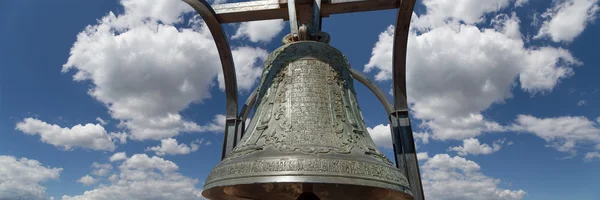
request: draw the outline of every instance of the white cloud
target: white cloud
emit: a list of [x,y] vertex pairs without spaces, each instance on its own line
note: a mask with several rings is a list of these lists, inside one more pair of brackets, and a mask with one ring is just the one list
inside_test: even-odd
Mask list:
[[82,183],[84,185],[89,186],[97,183],[99,181],[93,177],[89,175],[86,175],[82,177],[76,182]]
[[[200,132],[212,130],[180,116],[180,112],[195,103],[200,103],[204,100],[211,97],[210,90],[221,69],[218,53],[210,32],[204,23],[197,16],[187,21],[192,28],[178,28],[174,25],[183,25],[182,14],[192,10],[190,6],[178,0],[145,1],[140,0],[123,0],[122,3],[125,13],[117,15],[110,12],[94,25],[90,25],[77,35],[77,40],[73,45],[69,59],[63,66],[62,72],[74,71],[73,80],[79,82],[88,81],[91,85],[88,93],[106,106],[111,117],[119,121],[119,126],[127,128],[131,139],[140,140],[152,139],[157,140],[172,137],[184,132]],[[241,90],[250,89],[260,75],[260,60],[266,58],[266,50],[247,47],[234,48],[233,54],[236,65],[238,86]]]
[[148,147],[145,151],[154,151],[156,155],[160,156],[169,155],[188,154],[192,152],[194,152],[198,150],[200,144],[202,144],[203,140],[196,140],[192,142],[189,146],[183,143],[179,144],[176,139],[170,138],[166,139],[161,140],[161,145],[152,147]]
[[480,166],[474,162],[458,156],[452,157],[446,154],[437,154],[426,161],[421,168],[424,191],[428,199],[435,199],[456,200],[461,199],[484,200],[502,200],[523,199],[526,194],[524,190],[511,190],[498,188],[500,180],[485,176],[480,171]]
[[[259,48],[241,47],[232,52],[234,60],[238,85],[238,89],[242,91],[249,91],[255,84],[259,80],[256,78],[260,77],[263,69],[262,65],[264,61],[267,58],[268,54],[266,50]],[[222,72],[219,72],[218,78],[219,84],[219,88],[223,90],[225,89],[224,81]]]
[[109,158],[110,163],[111,162],[113,162],[127,159],[126,152],[119,152],[114,154]]
[[144,154],[136,154],[126,160],[118,167],[119,173],[108,179],[113,181],[108,185],[100,185],[95,188],[77,196],[63,196],[63,200],[95,199],[99,200],[122,199],[129,199],[136,200],[147,199],[151,200],[166,199],[203,199],[201,195],[201,189],[196,188],[197,179],[191,179],[182,175],[177,172],[178,166],[174,163],[156,156],[150,157]]
[[589,162],[590,161],[596,160],[596,159],[600,160],[600,152],[589,152],[584,156],[584,160]]
[[108,164],[102,164],[95,162],[92,165],[92,174],[96,175],[97,176],[105,176],[109,174],[113,168],[112,165]]
[[416,146],[417,150],[419,147],[419,143],[423,144],[427,144],[429,143],[429,139],[431,136],[431,134],[426,132],[413,132],[413,137],[415,141]]
[[104,125],[108,124],[108,122],[99,117],[97,117],[96,120],[97,121],[102,125]]
[[428,160],[430,157],[428,156],[428,152],[421,152],[417,153],[417,159],[420,161]]
[[553,7],[549,9],[540,16],[545,19],[538,33],[534,38],[537,39],[545,37],[550,37],[555,42],[571,42],[584,31],[587,25],[591,23],[596,19],[598,11],[600,10],[600,6],[598,6],[598,0],[555,0],[553,3]]
[[[519,20],[515,13],[497,15],[492,22],[493,28],[478,28],[477,26],[452,22],[441,24],[422,32],[411,31],[408,40],[407,65],[407,91],[410,105],[415,117],[423,121],[421,127],[430,132],[432,138],[441,140],[454,139],[463,139],[475,137],[485,132],[495,132],[506,131],[505,127],[484,117],[481,112],[487,110],[491,105],[504,103],[506,99],[512,98],[512,88],[517,84],[516,79],[520,82],[521,89],[532,94],[550,92],[563,79],[573,75],[572,67],[581,64],[567,50],[550,47],[526,47],[519,31]],[[392,52],[394,27],[391,26],[379,35],[379,40],[374,46],[371,58],[364,68],[365,72],[376,72],[375,79],[381,82],[392,80]],[[506,1],[489,1],[500,6]]]
[[526,132],[534,134],[548,142],[550,147],[552,147],[559,151],[575,154],[577,143],[591,143],[595,145],[600,144],[600,126],[598,123],[581,116],[570,116],[551,118],[538,118],[528,115],[518,115],[514,123],[511,127],[512,130],[517,131]]
[[471,138],[463,140],[463,145],[461,146],[451,147],[447,150],[450,151],[455,151],[461,156],[465,156],[470,154],[473,155],[486,154],[490,154],[499,151],[504,143],[505,140],[499,140],[494,142],[491,146],[487,144],[481,144],[478,139],[474,138]]
[[372,128],[368,127],[367,126],[367,130],[373,140],[377,146],[389,149],[393,149],[393,142],[391,136],[389,124],[387,125],[379,124]]
[[119,140],[117,141],[121,144],[126,144],[127,142],[127,137],[128,137],[127,133],[123,132],[119,132],[117,133],[112,132],[108,134],[111,136],[110,137],[114,139],[112,140]]
[[586,104],[586,101],[584,100],[580,100],[577,104],[578,106],[582,106]]
[[517,7],[523,6],[528,3],[529,0],[516,0],[515,5]]
[[0,155],[0,199],[30,199],[34,200],[43,199],[47,199],[45,191],[45,187],[40,184],[44,182],[53,179],[58,179],[63,168],[44,167],[39,161],[25,158],[18,159],[12,156]]
[[49,144],[69,150],[75,147],[90,149],[95,150],[112,151],[116,148],[111,138],[100,124],[92,124],[90,123],[83,125],[78,124],[70,128],[63,128],[57,125],[47,123],[37,119],[29,118],[25,118],[24,120],[16,124],[16,130],[19,130],[28,135],[39,135],[42,141]]
[[246,22],[242,22],[236,33],[232,37],[232,39],[247,38],[253,42],[263,42],[268,43],[283,30],[285,24],[283,20],[279,19],[274,19],[272,20],[267,20]]
[[[367,131],[370,135],[374,142],[377,146],[389,149],[393,149],[393,142],[391,136],[389,124],[383,125],[384,124],[379,124],[372,128],[371,127],[367,127]],[[426,144],[429,142],[429,137],[431,136],[427,133],[424,133],[414,132],[413,135],[417,148],[419,143]]]
[[[445,24],[449,21],[460,21],[469,24],[475,24],[483,21],[483,14],[498,11],[508,7],[513,0],[488,0],[484,1],[476,0],[457,0],[453,1],[443,0],[423,0],[422,3],[426,8],[426,12],[424,15],[413,21],[415,27],[422,28],[433,28]],[[517,0],[517,5],[521,5],[528,1]]]

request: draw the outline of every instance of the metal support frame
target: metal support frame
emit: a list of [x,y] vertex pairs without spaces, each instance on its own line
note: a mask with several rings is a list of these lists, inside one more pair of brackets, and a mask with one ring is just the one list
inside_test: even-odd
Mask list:
[[[288,20],[288,0],[260,0],[256,1],[252,1],[233,3],[218,4],[213,7],[216,13],[216,17],[219,23],[231,23],[263,20],[276,19],[281,19]],[[320,0],[321,3],[319,8],[321,17],[328,17],[333,14],[337,14],[359,12],[380,10],[397,9],[399,4],[403,0]],[[315,0],[295,0],[296,10],[301,11],[297,13],[299,19],[313,19],[314,12],[303,12],[313,10],[313,5]]]
[[394,111],[390,117],[397,123],[392,123],[392,135],[399,135],[402,143],[402,153],[404,156],[404,167],[407,171],[407,177],[415,200],[423,200],[424,198],[417,157],[413,134],[408,111],[408,103],[406,94],[406,61],[407,45],[411,19],[416,0],[401,0],[398,6],[398,12],[395,27],[393,49],[393,69],[392,67],[393,81]]
[[217,15],[208,2],[204,0],[182,0],[186,3],[196,10],[196,11],[203,19],[209,29],[214,40],[218,51],[222,67],[225,86],[226,100],[226,123],[223,147],[222,155],[222,159],[235,147],[238,129],[243,126],[240,126],[241,121],[238,117],[238,94],[235,68],[231,50],[225,33],[222,28]]

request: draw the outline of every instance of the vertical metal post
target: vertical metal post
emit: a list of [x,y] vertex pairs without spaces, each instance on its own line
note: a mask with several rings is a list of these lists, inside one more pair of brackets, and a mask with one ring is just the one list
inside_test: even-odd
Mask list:
[[312,28],[311,32],[311,36],[313,40],[318,40],[318,36],[321,28],[321,18],[322,20],[321,13],[321,0],[314,0],[313,3],[313,12],[312,23],[311,28]]
[[392,134],[399,134],[401,143],[403,158],[404,169],[406,170],[407,177],[415,200],[424,200],[424,196],[423,192],[422,185],[416,152],[416,148],[409,116],[407,111],[398,111],[393,114],[396,119],[397,125],[396,129]]
[[395,115],[397,121],[399,133],[401,137],[402,149],[410,186],[415,200],[424,200],[424,196],[416,152],[413,134],[408,111],[408,105],[406,89],[406,70],[407,46],[410,27],[410,23],[414,7],[416,0],[400,0],[394,33],[393,56],[393,63],[392,71],[393,77],[394,111],[393,115]]
[[237,137],[241,120],[240,120],[236,118],[232,119],[226,119],[224,141],[222,151],[222,158],[220,159],[224,159],[233,149],[237,144]]
[[298,35],[298,22],[297,18],[296,9],[295,0],[288,0],[288,5],[287,3],[288,8],[289,20],[292,37],[295,41],[297,39]]

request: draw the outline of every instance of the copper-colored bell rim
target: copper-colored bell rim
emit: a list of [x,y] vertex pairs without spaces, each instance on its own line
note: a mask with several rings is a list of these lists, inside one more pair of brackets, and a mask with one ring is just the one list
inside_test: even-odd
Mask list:
[[[408,187],[403,187],[405,192],[384,188],[375,187],[364,185],[359,185],[335,183],[287,182],[276,182],[272,183],[265,183],[243,184],[228,186],[219,186],[207,189],[202,192],[203,197],[213,200],[296,200],[301,193],[308,192],[312,192],[322,200],[399,200],[412,200],[413,197]],[[310,190],[305,190],[308,185]],[[343,194],[344,198],[339,197]]]

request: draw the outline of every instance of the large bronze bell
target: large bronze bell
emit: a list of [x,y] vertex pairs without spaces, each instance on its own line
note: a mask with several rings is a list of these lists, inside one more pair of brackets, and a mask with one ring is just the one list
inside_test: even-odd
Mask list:
[[407,179],[376,146],[366,129],[357,100],[350,71],[350,65],[342,53],[328,44],[329,36],[322,32],[320,41],[302,41],[292,42],[289,35],[283,39],[284,45],[271,53],[267,60],[259,87],[255,113],[246,131],[238,145],[212,170],[205,183],[203,195],[210,199],[245,199],[268,200],[325,199],[361,200],[378,199],[413,199]]

